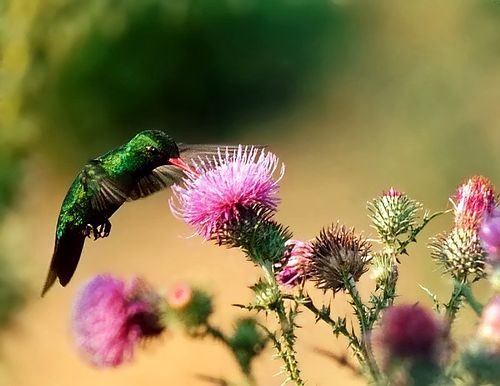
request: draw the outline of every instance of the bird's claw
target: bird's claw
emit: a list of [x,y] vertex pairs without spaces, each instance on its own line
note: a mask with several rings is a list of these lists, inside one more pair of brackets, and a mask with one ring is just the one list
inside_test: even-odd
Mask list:
[[84,231],[85,236],[90,238],[92,234],[94,238],[94,240],[98,240],[96,239],[101,238],[107,237],[110,233],[111,229],[111,224],[109,220],[105,220],[104,223],[97,225],[99,226],[94,226],[90,224],[87,224]]

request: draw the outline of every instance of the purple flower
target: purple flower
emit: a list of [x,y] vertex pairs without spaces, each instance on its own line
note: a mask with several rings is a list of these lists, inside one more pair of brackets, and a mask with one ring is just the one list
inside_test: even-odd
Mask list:
[[108,275],[98,275],[87,282],[80,291],[75,302],[73,317],[73,329],[77,346],[89,362],[98,367],[115,367],[132,359],[135,347],[142,338],[159,335],[165,327],[161,324],[161,316],[158,311],[160,297],[141,280],[135,279],[127,284]]
[[480,323],[478,329],[478,334],[488,345],[494,352],[499,353],[500,351],[500,295],[495,295],[488,303],[485,307],[481,315]]
[[479,235],[482,242],[483,247],[488,254],[487,261],[496,266],[500,264],[500,209],[496,208],[489,216],[486,216],[482,222],[479,232]]
[[394,359],[425,359],[431,361],[435,360],[439,351],[443,334],[442,323],[429,311],[423,307],[418,305],[397,305],[387,309],[382,317],[379,329],[375,331],[375,339],[384,352],[386,361],[390,362]]
[[278,166],[278,159],[274,154],[257,149],[240,146],[233,152],[221,152],[212,160],[199,160],[195,166],[196,170],[186,172],[184,186],[176,185],[172,188],[174,195],[170,201],[170,206],[173,214],[195,228],[196,232],[206,239],[210,239],[228,224],[238,219],[245,209],[252,209],[257,208],[272,212],[276,211],[279,200],[277,196],[279,187],[278,183],[285,171],[282,164],[277,180],[272,177]]
[[311,256],[312,256],[313,250],[312,246],[310,243],[297,240],[288,240],[285,244],[286,249],[285,256],[280,263],[275,264],[275,268],[279,268],[279,272],[276,275],[276,279],[280,285],[290,288],[303,283],[306,278]]
[[458,187],[454,197],[452,199],[455,215],[455,226],[459,228],[468,229],[477,228],[483,216],[488,215],[496,206],[496,201],[495,188],[491,182],[486,178],[482,176],[473,176],[465,183]]

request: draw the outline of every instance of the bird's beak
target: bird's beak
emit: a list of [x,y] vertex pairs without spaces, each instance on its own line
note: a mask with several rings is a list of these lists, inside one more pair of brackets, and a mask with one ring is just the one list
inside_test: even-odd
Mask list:
[[199,173],[191,166],[179,157],[180,158],[170,158],[169,161],[170,164],[175,166],[179,168],[187,173],[192,174],[199,175]]

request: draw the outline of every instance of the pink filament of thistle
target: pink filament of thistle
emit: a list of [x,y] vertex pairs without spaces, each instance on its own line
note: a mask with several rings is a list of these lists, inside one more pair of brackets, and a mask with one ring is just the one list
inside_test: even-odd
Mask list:
[[273,174],[278,166],[278,159],[274,154],[254,149],[240,146],[232,154],[227,148],[224,155],[219,151],[218,157],[214,157],[213,163],[202,160],[195,164],[196,172],[192,173],[187,172],[187,177],[184,182],[185,188],[177,185],[173,187],[174,196],[177,200],[176,206],[171,198],[170,203],[171,210],[175,215],[194,227],[198,233],[206,239],[210,238],[214,233],[230,221],[239,219],[240,213],[240,208],[249,208],[255,205],[272,211],[276,210],[279,200],[277,196],[279,188],[278,184],[284,173],[284,165],[282,165],[279,177],[275,180]]

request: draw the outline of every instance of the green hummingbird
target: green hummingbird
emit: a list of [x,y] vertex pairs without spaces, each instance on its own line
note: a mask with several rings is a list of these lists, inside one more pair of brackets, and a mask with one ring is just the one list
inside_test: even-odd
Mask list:
[[[46,281],[42,291],[42,296],[47,292],[57,279],[63,287],[69,282],[75,271],[80,258],[86,237],[97,239],[107,237],[111,229],[110,217],[123,203],[144,197],[181,181],[184,176],[184,171],[190,168],[189,163],[194,159],[212,157],[218,153],[219,145],[194,145],[178,144],[162,130],[146,130],[139,133],[123,145],[89,161],[79,173],[71,185],[63,201],[56,228],[55,246]],[[228,149],[234,149],[233,145]]]

